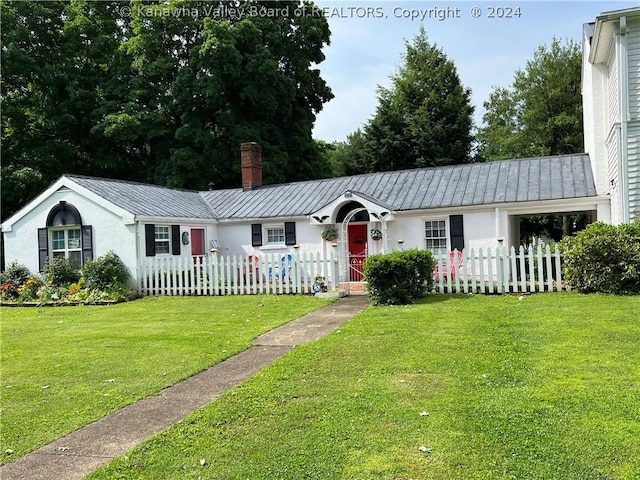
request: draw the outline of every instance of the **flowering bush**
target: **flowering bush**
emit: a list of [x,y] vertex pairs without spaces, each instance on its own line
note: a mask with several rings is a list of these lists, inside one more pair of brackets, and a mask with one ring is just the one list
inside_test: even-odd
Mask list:
[[27,267],[15,261],[9,264],[4,272],[0,276],[0,294],[2,299],[11,298],[17,298],[19,295],[19,288],[29,279],[31,275]]
[[48,262],[43,275],[32,275],[26,267],[15,262],[9,265],[7,270],[1,274],[0,297],[3,301],[32,302],[42,303],[53,302],[73,302],[94,303],[102,301],[123,299],[131,295],[131,291],[126,284],[129,274],[125,267],[114,252],[109,253],[93,262],[86,264],[86,278],[80,275],[80,271],[66,258],[55,258]]
[[25,283],[18,288],[19,299],[23,301],[30,301],[36,299],[39,290],[44,284],[41,278],[37,277],[30,277]]
[[18,287],[14,284],[10,283],[6,282],[8,283],[2,283],[0,286],[0,298],[5,299],[13,298],[17,296],[18,295],[17,290]]

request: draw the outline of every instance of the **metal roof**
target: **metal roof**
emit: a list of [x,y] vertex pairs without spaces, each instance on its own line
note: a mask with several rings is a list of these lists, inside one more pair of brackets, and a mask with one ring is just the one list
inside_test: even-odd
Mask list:
[[81,186],[93,192],[117,206],[136,215],[155,217],[207,219],[216,218],[217,216],[197,191],[174,189],[162,186],[126,181],[75,175],[64,175],[69,179]]
[[597,195],[588,154],[555,156],[395,171],[265,186],[246,191],[241,188],[198,192],[132,182],[71,175],[67,177],[116,205],[136,215],[176,218],[230,219],[268,218],[306,216],[318,210],[349,190],[396,211],[442,208],[593,197]]
[[219,190],[200,192],[204,199],[218,214],[221,219],[233,219],[306,216],[326,205],[347,190],[364,195],[380,204],[388,205],[395,211],[442,208],[589,197],[597,196],[588,154],[568,155],[522,159],[386,172],[268,186],[249,191],[239,189]]

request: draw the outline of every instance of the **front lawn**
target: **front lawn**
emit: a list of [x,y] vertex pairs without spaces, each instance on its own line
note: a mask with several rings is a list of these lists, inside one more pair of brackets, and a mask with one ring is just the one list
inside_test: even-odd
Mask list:
[[173,384],[249,347],[252,339],[263,333],[328,303],[309,296],[253,296],[249,297],[156,297],[110,306],[1,308],[1,363],[2,371],[0,388],[2,407],[0,454],[4,463],[52,441],[111,412]]
[[175,479],[432,479],[640,479],[640,298],[555,293],[524,296],[433,295],[413,307],[372,307],[321,341],[299,347],[206,407],[89,477],[94,480],[121,478]]

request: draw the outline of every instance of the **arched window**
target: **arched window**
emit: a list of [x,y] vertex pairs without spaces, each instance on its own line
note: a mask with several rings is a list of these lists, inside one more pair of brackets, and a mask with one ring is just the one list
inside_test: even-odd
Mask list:
[[[364,207],[362,204],[356,201],[350,201],[341,207],[336,216],[336,223],[342,223],[348,214],[352,211]],[[368,212],[364,210],[357,213],[351,220],[351,222],[367,222],[370,220]]]
[[68,258],[78,267],[93,257],[92,238],[92,226],[82,225],[82,220],[79,211],[72,205],[62,200],[50,210],[46,222],[46,228],[38,229],[39,261],[40,270],[42,271],[48,259],[57,257]]
[[73,206],[62,200],[58,205],[54,206],[50,211],[47,218],[47,227],[74,226],[80,226],[82,222],[78,210]]

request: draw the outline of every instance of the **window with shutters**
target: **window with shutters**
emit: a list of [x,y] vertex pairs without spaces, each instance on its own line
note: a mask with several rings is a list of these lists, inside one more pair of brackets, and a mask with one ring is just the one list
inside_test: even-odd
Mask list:
[[296,245],[296,226],[295,222],[285,222],[282,224],[251,224],[251,243],[253,247],[260,247],[273,248],[285,246],[292,246]]
[[285,242],[285,229],[283,225],[276,226],[265,226],[266,238],[266,245],[283,245]]
[[170,230],[169,226],[155,226],[154,230],[155,240],[155,254],[168,254],[171,252],[170,243]]
[[65,201],[61,201],[52,207],[47,217],[46,226],[37,229],[38,255],[39,270],[43,271],[49,259],[57,257],[68,258],[78,267],[82,265],[93,258],[93,229],[91,225],[83,225],[82,219],[78,210],[72,205]]
[[51,253],[53,258],[69,258],[73,264],[79,267],[82,265],[82,237],[80,228],[72,228],[68,229],[50,229],[51,241]]
[[446,220],[427,220],[425,223],[425,247],[430,250],[436,255],[447,254],[449,251],[447,239],[447,235]]

